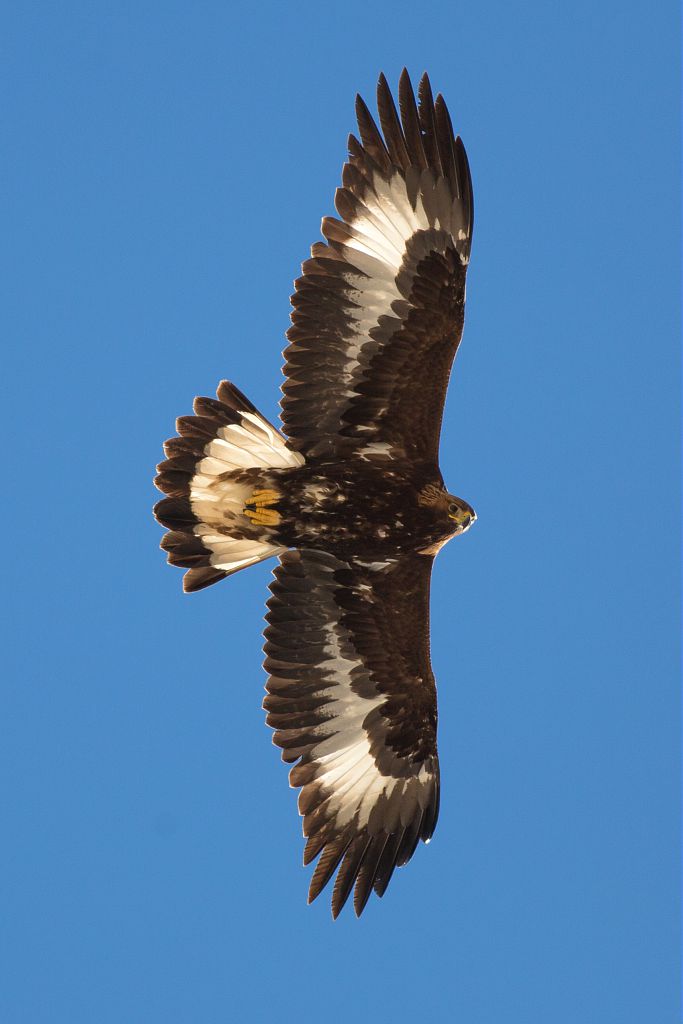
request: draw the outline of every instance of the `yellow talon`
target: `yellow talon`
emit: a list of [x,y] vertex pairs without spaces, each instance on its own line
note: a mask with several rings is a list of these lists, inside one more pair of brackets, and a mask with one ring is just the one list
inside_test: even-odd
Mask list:
[[275,526],[280,522],[280,515],[275,509],[269,508],[280,499],[281,495],[276,491],[268,489],[255,490],[245,505],[243,513],[254,525]]
[[246,506],[254,505],[259,507],[272,505],[278,501],[280,497],[279,492],[269,489],[254,491]]
[[245,509],[244,514],[254,525],[271,526],[276,526],[280,521],[280,514],[275,510],[261,508],[256,510]]

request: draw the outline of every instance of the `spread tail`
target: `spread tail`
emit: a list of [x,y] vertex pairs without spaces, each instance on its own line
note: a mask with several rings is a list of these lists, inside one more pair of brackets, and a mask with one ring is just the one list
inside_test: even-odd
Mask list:
[[164,446],[167,459],[159,464],[155,485],[168,496],[156,504],[153,514],[167,530],[160,545],[168,554],[168,563],[188,569],[182,582],[186,593],[200,590],[241,569],[284,551],[274,535],[279,515],[271,507],[278,494],[270,488],[277,471],[264,480],[264,472],[296,468],[304,463],[303,456],[287,447],[285,439],[233,384],[223,380],[217,390],[218,400],[200,397],[194,400],[194,416],[179,417],[176,425],[179,436],[168,440]]

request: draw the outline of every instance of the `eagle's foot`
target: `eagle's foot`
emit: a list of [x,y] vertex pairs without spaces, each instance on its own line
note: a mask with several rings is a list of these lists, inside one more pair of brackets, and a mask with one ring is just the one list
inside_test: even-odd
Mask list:
[[254,492],[245,504],[243,513],[254,525],[269,526],[277,526],[281,519],[279,512],[272,507],[282,496],[276,491],[269,489],[261,489]]

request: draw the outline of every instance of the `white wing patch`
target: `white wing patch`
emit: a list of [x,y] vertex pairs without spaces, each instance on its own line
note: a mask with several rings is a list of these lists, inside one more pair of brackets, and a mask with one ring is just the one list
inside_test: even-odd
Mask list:
[[436,179],[432,171],[425,169],[420,177],[415,206],[411,205],[404,176],[396,169],[388,182],[376,172],[354,218],[344,223],[327,218],[323,220],[323,234],[336,246],[342,245],[344,258],[350,265],[343,277],[352,288],[348,298],[356,305],[345,307],[351,321],[343,365],[340,371],[340,393],[349,399],[355,395],[354,383],[362,372],[364,347],[372,341],[370,332],[379,325],[380,318],[395,318],[397,327],[406,314],[406,295],[399,289],[399,276],[408,255],[408,244],[419,232],[429,232],[429,243],[425,245],[425,253],[436,251],[444,255],[449,245],[455,244],[463,264],[467,264],[466,234],[463,230],[466,215],[462,199],[452,200],[444,177]]
[[321,676],[333,678],[333,684],[325,694],[332,699],[325,705],[325,713],[330,719],[316,729],[321,738],[309,755],[318,767],[315,776],[316,782],[332,792],[325,802],[327,814],[340,829],[357,815],[359,826],[365,826],[377,797],[382,793],[392,791],[396,780],[381,774],[371,753],[369,736],[362,725],[370,712],[382,705],[386,699],[382,694],[367,699],[352,689],[352,679],[360,673],[367,674],[362,662],[357,656],[349,657],[343,652],[344,640],[339,623],[329,622],[325,627],[324,660],[318,665]]

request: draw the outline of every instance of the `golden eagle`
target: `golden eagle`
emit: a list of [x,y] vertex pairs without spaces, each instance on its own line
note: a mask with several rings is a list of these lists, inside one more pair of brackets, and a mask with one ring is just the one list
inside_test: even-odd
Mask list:
[[334,200],[339,217],[321,221],[325,243],[315,242],[295,285],[282,392],[282,433],[272,426],[231,382],[220,383],[216,399],[195,398],[193,415],[177,419],[178,436],[168,440],[155,483],[168,496],[155,506],[155,516],[168,531],[161,542],[171,564],[185,568],[184,590],[192,593],[270,556],[279,556],[268,604],[265,652],[267,718],[299,794],[307,864],[319,857],[310,885],[310,902],[337,871],[331,905],[336,918],[355,884],[354,909],[360,915],[373,888],[382,897],[394,870],[409,861],[419,840],[429,841],[436,825],[439,800],[436,693],[429,652],[429,588],[433,557],[450,538],[467,530],[477,517],[468,503],[446,492],[438,464],[440,426],[450,370],[463,331],[466,277],[473,227],[473,194],[467,156],[440,94],[434,102],[427,74],[420,81],[417,103],[405,69],[399,81],[399,115],[383,74],[377,92],[380,131],[360,96],[355,103],[360,137],[349,136],[349,156]]

